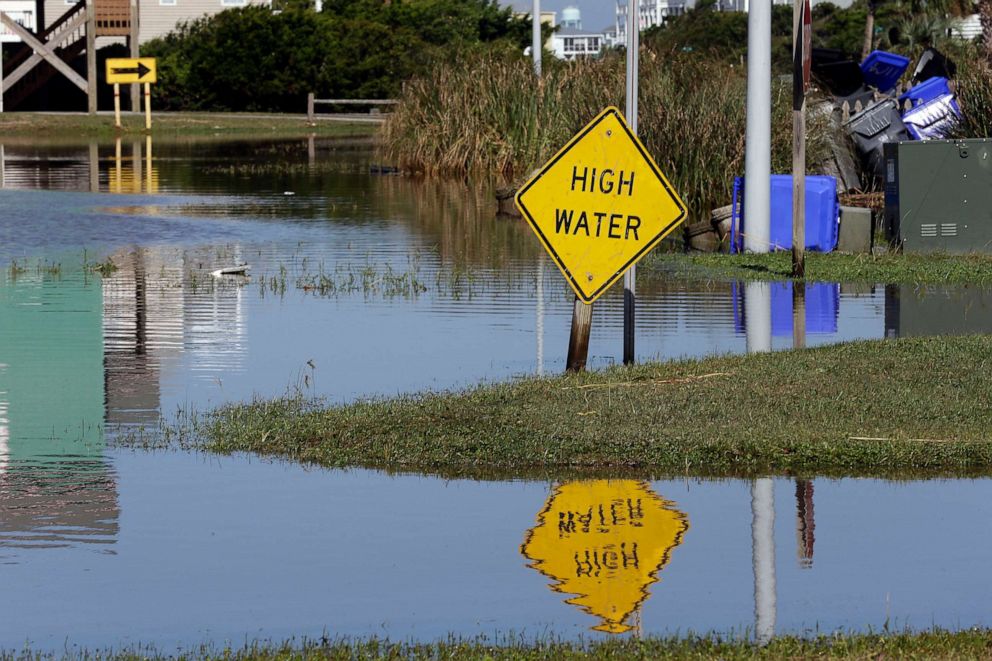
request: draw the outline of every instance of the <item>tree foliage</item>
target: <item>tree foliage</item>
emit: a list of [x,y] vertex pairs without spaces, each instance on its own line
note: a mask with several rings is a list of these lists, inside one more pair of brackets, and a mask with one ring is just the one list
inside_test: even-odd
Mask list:
[[144,55],[159,57],[159,81],[156,103],[167,108],[195,110],[301,111],[307,92],[338,98],[381,98],[397,94],[403,81],[424,70],[435,59],[449,57],[452,52],[482,44],[502,43],[519,51],[530,40],[530,19],[514,17],[510,8],[501,8],[496,0],[394,0],[388,4],[378,0],[327,0],[321,14],[304,5],[305,0],[278,0],[279,12],[259,5],[227,10],[180,25],[176,30],[143,46]]

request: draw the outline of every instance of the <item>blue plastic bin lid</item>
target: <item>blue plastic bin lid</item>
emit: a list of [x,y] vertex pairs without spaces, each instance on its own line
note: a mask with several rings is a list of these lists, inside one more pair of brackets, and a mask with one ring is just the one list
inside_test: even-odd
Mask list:
[[941,77],[934,77],[922,82],[908,90],[897,98],[901,106],[908,98],[914,106],[930,101],[944,95],[951,93],[947,78]]
[[909,66],[910,59],[890,52],[876,50],[869,54],[860,65],[866,82],[883,92],[892,89]]

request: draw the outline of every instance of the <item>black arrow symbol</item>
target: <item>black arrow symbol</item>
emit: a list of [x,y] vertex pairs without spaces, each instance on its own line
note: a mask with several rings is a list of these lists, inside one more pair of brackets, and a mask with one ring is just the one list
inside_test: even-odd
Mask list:
[[138,78],[142,78],[152,70],[139,61],[137,67],[129,68],[113,68],[111,72],[116,75],[133,74],[137,74]]

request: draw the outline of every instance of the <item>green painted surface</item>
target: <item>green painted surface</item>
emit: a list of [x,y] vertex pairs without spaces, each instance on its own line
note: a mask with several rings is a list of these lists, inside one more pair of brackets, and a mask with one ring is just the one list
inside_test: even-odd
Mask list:
[[0,411],[5,422],[9,458],[15,459],[69,456],[96,456],[102,454],[103,441],[104,393],[101,284],[99,278],[81,272],[52,274],[30,269],[16,276],[9,269],[0,274]]

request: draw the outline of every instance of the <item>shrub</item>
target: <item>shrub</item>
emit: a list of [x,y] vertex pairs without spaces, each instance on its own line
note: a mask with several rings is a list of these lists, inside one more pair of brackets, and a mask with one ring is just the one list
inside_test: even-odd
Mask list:
[[[428,74],[407,84],[396,112],[390,116],[383,130],[384,151],[404,170],[457,177],[475,171],[489,172],[519,181],[545,161],[608,104],[623,108],[625,83],[624,62],[620,56],[551,65],[540,82],[535,81],[529,59],[489,54],[464,57],[457,66],[437,63]],[[639,100],[639,136],[690,208],[690,216],[704,218],[712,206],[729,203],[733,178],[743,172],[746,83],[740,67],[687,55],[660,55],[649,49],[642,49]],[[791,169],[791,84],[774,87],[772,165],[777,172]],[[829,118],[826,114],[808,113],[808,161],[811,173],[826,159]]]

